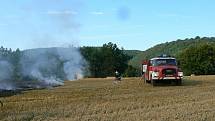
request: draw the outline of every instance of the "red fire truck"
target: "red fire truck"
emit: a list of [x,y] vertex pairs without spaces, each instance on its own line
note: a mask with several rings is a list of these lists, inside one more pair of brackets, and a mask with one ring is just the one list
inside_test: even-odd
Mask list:
[[154,86],[159,82],[167,82],[172,83],[173,81],[176,85],[180,85],[182,84],[183,72],[178,68],[177,63],[175,58],[165,55],[161,55],[163,56],[156,57],[149,60],[143,61],[142,66],[142,75],[144,79],[144,81],[150,83]]

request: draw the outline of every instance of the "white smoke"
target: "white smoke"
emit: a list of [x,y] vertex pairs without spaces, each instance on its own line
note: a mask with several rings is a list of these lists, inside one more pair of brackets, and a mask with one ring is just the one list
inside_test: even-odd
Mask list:
[[14,89],[14,86],[12,82],[10,81],[7,80],[11,80],[13,72],[13,68],[11,64],[7,61],[6,60],[2,60],[2,56],[0,59],[0,89],[10,90]]
[[67,77],[67,79],[71,80],[83,78],[83,73],[82,71],[83,67],[82,67],[84,63],[85,63],[83,58],[80,54],[80,53],[77,48],[71,47],[69,48],[71,49],[57,49],[58,55],[60,56],[60,60],[66,60],[66,61],[63,66],[64,66],[64,71]]
[[[36,49],[26,50],[22,52],[18,65],[15,65],[11,64],[12,60],[8,61],[4,58],[0,59],[0,90],[11,90],[27,88],[46,88],[56,86],[63,85],[65,80],[75,80],[83,78],[83,69],[85,62],[81,54],[80,53],[79,48],[71,47],[67,48],[48,48],[40,49],[42,48]],[[21,80],[15,80],[13,76],[15,69],[14,65],[15,66],[20,66],[19,70],[15,71],[19,71],[21,76]]]
[[75,78],[77,74],[79,75],[83,75],[82,69],[84,64],[84,60],[80,53],[78,48],[70,47],[68,48],[55,48],[45,49],[31,50],[24,52],[23,56],[21,60],[22,70],[23,75],[29,77],[35,78],[35,79],[39,80],[41,85],[47,85],[51,86],[62,85],[64,80],[64,79],[69,80],[75,80],[78,78]]

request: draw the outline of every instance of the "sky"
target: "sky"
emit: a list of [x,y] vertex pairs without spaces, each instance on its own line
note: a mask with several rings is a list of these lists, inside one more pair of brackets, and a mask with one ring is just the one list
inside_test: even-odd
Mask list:
[[215,7],[214,9],[215,1],[213,0],[0,0],[0,45],[13,49],[20,48],[21,50],[33,48],[56,47],[81,46],[101,46],[105,43],[112,42],[125,49],[141,50],[145,50],[158,44],[177,40],[178,39],[193,38],[197,36],[204,37],[215,37]]

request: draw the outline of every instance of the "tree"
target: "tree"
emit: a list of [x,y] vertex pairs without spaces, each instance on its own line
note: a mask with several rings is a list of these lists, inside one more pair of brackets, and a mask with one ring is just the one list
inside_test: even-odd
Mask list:
[[11,55],[11,59],[10,60],[14,68],[13,71],[13,80],[20,81],[21,79],[21,63],[20,65],[21,51],[18,49],[15,50],[17,51],[13,51],[13,53],[11,50],[12,54]]
[[137,69],[130,65],[129,65],[125,72],[124,76],[127,77],[135,77],[140,76],[140,74],[141,70]]
[[81,48],[81,52],[84,57],[87,61],[89,65],[89,70],[91,74],[91,77],[101,77],[114,76],[115,69],[116,71],[117,69],[120,73],[124,73],[128,66],[128,62],[130,58],[131,57],[125,54],[123,49],[119,49],[116,44],[114,44],[110,42],[111,43],[105,44],[101,47],[85,47]]
[[179,54],[180,65],[185,74],[186,75],[195,74],[199,75],[203,75],[210,74],[208,75],[215,74],[215,49],[213,45],[206,44],[202,44],[204,45],[190,47]]
[[103,72],[99,71],[102,69],[100,69],[102,65],[103,59],[102,61],[102,57],[101,48],[95,47],[83,47],[79,50],[81,50],[81,53],[88,63],[88,67],[87,65],[88,68],[84,69],[88,71],[84,72],[87,73],[89,77],[101,77],[101,73]]

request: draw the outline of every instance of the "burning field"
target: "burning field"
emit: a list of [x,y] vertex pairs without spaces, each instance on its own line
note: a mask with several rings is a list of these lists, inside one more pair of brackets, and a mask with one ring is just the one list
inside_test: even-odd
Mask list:
[[63,85],[64,80],[74,80],[79,79],[83,77],[83,72],[82,72],[85,62],[81,54],[80,53],[79,48],[73,47],[64,48],[56,47],[54,48],[43,48],[33,49],[21,51],[7,51],[7,49],[1,50],[0,51],[0,90],[17,90],[41,88],[47,88],[55,86]]
[[122,120],[128,121],[149,120],[161,120],[159,121],[176,120],[180,121],[187,120],[214,120],[215,116],[215,76],[194,76],[192,77],[186,77],[182,86],[170,86],[164,85],[153,87],[151,85],[145,84],[138,78],[128,78],[117,84],[110,79],[85,79],[78,81],[67,82],[62,86],[49,89],[32,90],[16,92],[14,91],[2,93],[0,99],[3,103],[3,105],[0,109],[0,120],[11,121],[18,120],[16,121],[43,120],[57,120],[55,121],[63,120],[68,121],[101,120],[105,121]]

